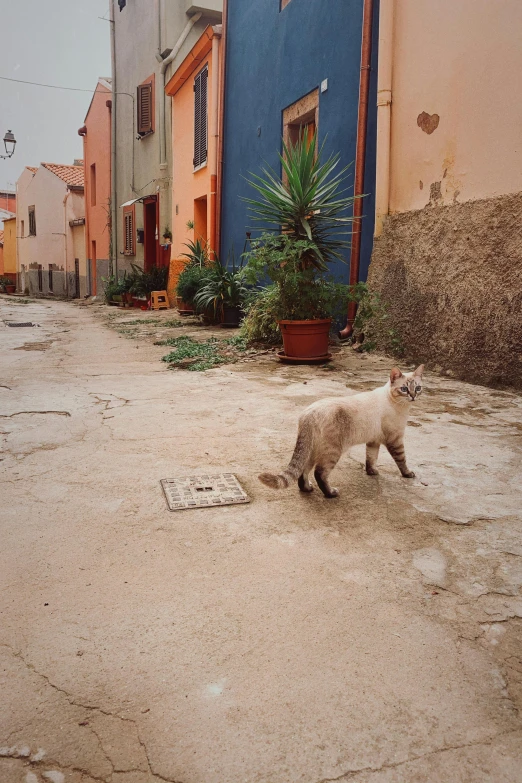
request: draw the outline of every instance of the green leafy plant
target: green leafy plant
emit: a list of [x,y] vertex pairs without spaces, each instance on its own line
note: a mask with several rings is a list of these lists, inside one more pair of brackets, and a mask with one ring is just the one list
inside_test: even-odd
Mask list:
[[171,231],[168,225],[166,225],[163,234],[163,239],[172,241],[173,236]]
[[[218,350],[220,342],[216,338],[212,338],[202,342],[196,341],[187,336],[181,336],[164,342],[171,345],[176,349],[163,357],[162,360],[172,366],[182,366],[186,364],[186,369],[193,371],[203,371],[217,366],[226,363],[227,359],[219,355]],[[194,362],[186,361],[192,359],[196,360]]]
[[209,260],[207,245],[199,239],[195,241],[190,240],[183,246],[187,248],[188,252],[181,254],[181,257],[186,258],[189,264],[193,265],[206,266]]
[[7,286],[11,286],[15,285],[15,284],[12,279],[6,276],[0,276],[0,290],[1,290],[5,292]]
[[240,333],[238,337],[244,339],[247,345],[258,342],[273,344],[281,344],[281,335],[278,325],[279,295],[279,289],[276,284],[272,284],[251,293],[245,306],[246,315],[242,323]]
[[124,274],[123,278],[119,279],[112,275],[101,278],[104,289],[104,297],[106,302],[108,303],[114,300],[114,297],[120,297],[128,290],[127,286],[128,284],[126,275]]
[[241,308],[245,301],[248,291],[245,281],[245,272],[241,269],[229,269],[216,260],[209,269],[207,279],[194,297],[194,304],[199,311],[212,311],[215,318],[220,317],[224,307],[232,307]]
[[132,272],[132,282],[130,288],[130,292],[137,297],[144,297],[148,299],[153,291],[161,291],[166,290],[168,278],[168,267],[161,267],[153,266],[150,270],[145,271],[135,264],[131,264]]
[[379,293],[374,291],[365,283],[360,282],[350,288],[350,298],[358,304],[356,316],[353,326],[353,341],[359,345],[359,350],[363,352],[370,352],[379,347],[401,357],[404,352],[404,347],[401,339],[394,328],[389,325],[387,308]]
[[176,295],[189,305],[194,307],[194,299],[198,292],[208,280],[209,271],[208,267],[195,264],[188,263],[180,274],[176,286]]
[[316,135],[309,143],[303,136],[295,145],[286,145],[283,140],[283,154],[279,156],[283,170],[283,179],[268,167],[262,170],[264,176],[252,175],[252,179],[247,180],[260,196],[256,199],[246,198],[253,220],[262,223],[265,228],[269,224],[275,225],[274,232],[289,236],[296,240],[307,240],[309,244],[303,250],[303,263],[324,271],[329,263],[335,259],[344,261],[341,251],[350,245],[347,239],[353,219],[350,215],[355,197],[346,195],[346,191],[343,187],[349,166],[336,173],[340,158],[338,154],[332,155],[322,164],[321,159],[324,143],[316,156]]

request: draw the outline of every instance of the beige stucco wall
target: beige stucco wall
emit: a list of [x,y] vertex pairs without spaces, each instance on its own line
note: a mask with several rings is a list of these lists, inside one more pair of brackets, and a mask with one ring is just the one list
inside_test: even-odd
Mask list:
[[[498,196],[522,191],[522,101],[520,97],[522,66],[522,2],[518,0],[394,0],[392,99],[390,213],[423,208],[433,198],[445,204]],[[440,115],[438,127],[429,135],[417,125],[417,118],[423,112]]]
[[[53,266],[53,294],[74,296],[74,257],[81,257],[74,254],[73,231],[69,225],[69,221],[85,217],[83,193],[69,191],[65,182],[44,167],[39,167],[34,175],[26,168],[17,182],[18,207],[17,216],[17,241],[18,253],[17,258],[21,289],[29,288],[30,293],[38,293],[38,265],[42,265],[43,275],[43,293],[50,293],[48,272],[51,265]],[[36,236],[29,236],[28,207],[35,205],[36,227]],[[85,253],[83,249],[83,263],[85,269]],[[24,230],[22,235],[22,220],[24,224]]]

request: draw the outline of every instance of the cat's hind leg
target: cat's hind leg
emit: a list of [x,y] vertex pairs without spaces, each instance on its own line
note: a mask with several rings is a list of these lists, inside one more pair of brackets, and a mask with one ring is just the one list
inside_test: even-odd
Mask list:
[[408,478],[415,478],[416,474],[407,467],[403,438],[401,437],[386,443],[386,446],[390,454],[395,461],[403,477]]
[[309,493],[313,491],[313,487],[309,479],[308,471],[301,473],[298,479],[298,486],[300,491],[305,493]]
[[379,472],[376,467],[380,446],[380,444],[375,442],[371,442],[366,444],[366,464],[365,468],[368,475],[373,476],[379,475]]
[[320,489],[326,498],[334,498],[339,496],[339,492],[338,489],[331,487],[328,480],[328,476],[336,465],[341,455],[341,452],[335,456],[330,455],[328,459],[324,459],[316,465],[314,472],[315,479]]

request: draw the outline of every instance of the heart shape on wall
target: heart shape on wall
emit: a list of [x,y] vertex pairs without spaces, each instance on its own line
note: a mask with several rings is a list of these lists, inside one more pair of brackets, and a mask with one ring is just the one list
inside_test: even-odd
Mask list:
[[440,118],[438,114],[431,115],[425,112],[423,112],[417,116],[417,124],[425,133],[430,134],[434,132],[437,128],[439,124]]

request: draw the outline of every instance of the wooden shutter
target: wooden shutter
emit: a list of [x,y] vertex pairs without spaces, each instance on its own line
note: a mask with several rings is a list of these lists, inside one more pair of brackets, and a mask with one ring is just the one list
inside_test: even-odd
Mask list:
[[152,83],[149,82],[145,84],[139,85],[137,89],[137,113],[138,133],[141,135],[145,135],[153,131],[153,103],[152,98],[153,92],[152,87]]
[[194,156],[193,163],[195,169],[207,161],[208,112],[208,66],[206,66],[196,77],[194,83]]
[[135,255],[134,244],[134,211],[130,209],[124,212],[124,255]]

